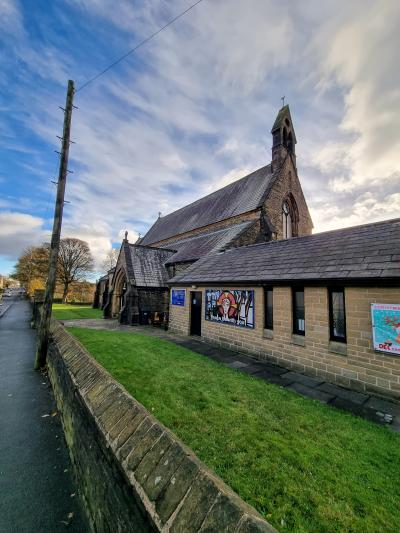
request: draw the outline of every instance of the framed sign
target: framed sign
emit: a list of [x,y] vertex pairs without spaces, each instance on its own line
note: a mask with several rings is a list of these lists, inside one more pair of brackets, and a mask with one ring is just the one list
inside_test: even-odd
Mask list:
[[172,305],[180,306],[184,306],[185,304],[185,293],[186,293],[185,289],[172,289],[171,294],[171,301]]
[[254,327],[254,290],[249,290],[210,289],[205,291],[205,319],[212,322],[217,322],[229,324],[236,326],[253,329]]
[[371,312],[373,335],[373,342],[375,350],[396,355],[400,355],[400,304],[371,304]]

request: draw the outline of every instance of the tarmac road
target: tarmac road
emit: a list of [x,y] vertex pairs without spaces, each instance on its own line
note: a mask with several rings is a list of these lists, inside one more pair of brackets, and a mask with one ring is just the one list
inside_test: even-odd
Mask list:
[[46,376],[33,370],[36,338],[36,332],[30,328],[31,306],[27,301],[17,296],[8,299],[12,305],[0,319],[0,533],[21,533],[86,532],[90,531],[72,475],[72,470],[58,413],[52,416],[57,411],[49,382]]

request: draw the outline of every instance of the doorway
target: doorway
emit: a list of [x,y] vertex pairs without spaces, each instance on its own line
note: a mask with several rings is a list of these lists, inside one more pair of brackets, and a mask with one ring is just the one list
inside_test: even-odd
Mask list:
[[202,306],[202,292],[198,291],[194,291],[190,293],[191,299],[191,309],[190,332],[191,335],[196,335],[201,336],[201,328]]

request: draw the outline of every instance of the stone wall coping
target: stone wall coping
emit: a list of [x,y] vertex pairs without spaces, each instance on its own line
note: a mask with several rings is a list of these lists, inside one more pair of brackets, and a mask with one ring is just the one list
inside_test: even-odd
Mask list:
[[60,357],[67,370],[78,396],[92,418],[106,453],[112,454],[126,481],[132,488],[135,499],[139,501],[153,529],[162,532],[213,532],[228,531],[233,533],[268,532],[276,531],[255,509],[246,503],[227,485],[198,459],[191,450],[160,422],[99,364],[76,338],[71,335],[59,322],[52,320],[51,327],[52,342],[55,349],[56,357]]

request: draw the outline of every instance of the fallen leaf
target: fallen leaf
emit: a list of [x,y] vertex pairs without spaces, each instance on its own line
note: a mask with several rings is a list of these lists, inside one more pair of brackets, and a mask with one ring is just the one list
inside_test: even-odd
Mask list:
[[50,415],[53,417],[57,415],[58,413],[59,412],[54,412]]

